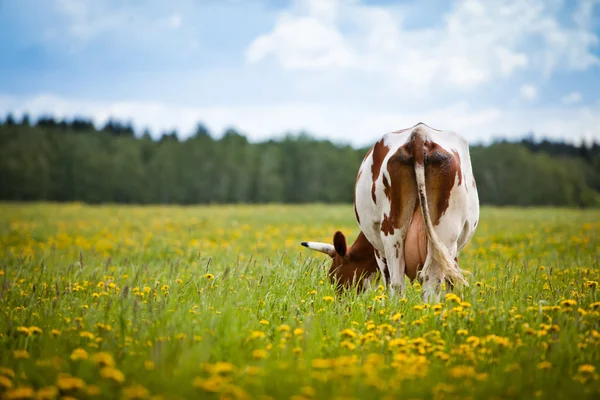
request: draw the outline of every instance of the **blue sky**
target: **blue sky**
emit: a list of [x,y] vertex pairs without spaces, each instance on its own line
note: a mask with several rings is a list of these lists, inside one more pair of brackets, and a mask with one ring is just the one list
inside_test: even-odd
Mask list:
[[155,134],[176,128],[182,136],[188,135],[200,120],[217,136],[232,125],[256,141],[303,129],[318,137],[359,145],[369,145],[385,132],[411,126],[422,120],[435,128],[456,130],[472,141],[486,141],[495,136],[516,137],[531,131],[542,136],[576,141],[600,138],[600,0],[461,0],[392,1],[312,0],[282,1],[240,0],[177,0],[171,1],[113,0],[0,0],[0,114],[29,112],[33,116],[49,112],[60,117],[91,116],[99,126],[111,116],[131,120],[139,131],[148,126]]

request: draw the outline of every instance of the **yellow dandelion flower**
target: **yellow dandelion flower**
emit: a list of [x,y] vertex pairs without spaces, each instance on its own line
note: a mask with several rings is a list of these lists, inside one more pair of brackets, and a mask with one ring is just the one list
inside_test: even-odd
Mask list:
[[88,355],[87,351],[81,348],[77,348],[71,353],[70,358],[73,361],[87,360],[88,359]]
[[403,314],[399,313],[394,314],[391,318],[393,322],[397,321],[403,317]]
[[88,396],[96,396],[100,395],[101,391],[100,387],[96,385],[88,385],[85,390]]
[[13,378],[13,379],[15,378],[15,374],[13,370],[7,367],[0,367],[0,375],[2,375]]
[[334,301],[334,297],[330,296],[324,296],[323,299],[325,302],[332,302]]
[[267,356],[267,351],[262,349],[254,349],[252,353],[253,358],[258,359],[265,359]]
[[225,385],[226,385],[226,381],[221,377],[217,375],[218,376],[212,376],[207,379],[205,379],[198,377],[194,380],[193,385],[197,388],[207,392],[214,393],[221,392]]
[[250,338],[251,340],[256,339],[260,339],[265,338],[266,334],[264,332],[260,331],[253,331],[250,336]]
[[577,301],[572,299],[567,299],[562,301],[561,301],[560,305],[567,308],[570,307],[576,306],[577,305]]
[[464,329],[459,329],[456,331],[457,335],[461,335],[465,336],[469,334],[468,330]]
[[24,350],[16,350],[12,352],[15,359],[27,359],[29,358],[29,354],[28,351]]
[[345,348],[349,350],[354,350],[356,347],[357,346],[353,343],[349,341],[345,340],[340,343],[340,346]]
[[49,386],[45,387],[39,388],[36,394],[36,399],[39,400],[54,400],[57,396],[58,398],[59,391],[57,387],[53,386]]
[[278,331],[281,332],[287,332],[291,330],[289,329],[291,329],[289,325],[283,324],[279,326]]
[[547,361],[543,361],[539,363],[538,362],[537,367],[538,369],[545,370],[549,369],[552,367],[552,363],[551,363]]
[[143,386],[138,384],[139,385],[134,385],[124,388],[122,392],[124,400],[125,399],[145,399],[149,397],[150,396],[150,392]]
[[114,359],[111,354],[104,352],[101,352],[94,354],[91,359],[99,366],[104,367],[114,367],[115,363]]
[[13,387],[13,383],[12,382],[8,377],[1,375],[0,376],[0,388],[9,389]]
[[21,333],[27,336],[31,336],[32,334],[29,328],[24,326],[20,326],[17,328],[17,332]]
[[10,400],[25,399],[29,399],[34,398],[35,394],[34,390],[30,387],[19,387],[11,389],[4,393],[3,399]]
[[259,324],[264,325],[269,325],[269,321],[264,319],[263,319],[259,321]]
[[80,337],[90,339],[88,340],[93,340],[95,339],[95,335],[90,332],[86,331],[82,331],[81,333],[80,331]]
[[60,391],[67,391],[80,390],[84,389],[86,385],[84,381],[80,378],[76,377],[66,374],[58,374],[56,385]]
[[124,382],[125,378],[124,374],[119,370],[115,368],[111,367],[105,367],[100,370],[100,376],[103,378],[115,381],[115,382],[120,383]]
[[584,374],[593,374],[595,371],[595,366],[588,364],[583,364],[585,365],[581,365],[578,369],[578,372]]
[[209,364],[204,367],[211,373],[215,375],[226,375],[232,373],[237,370],[236,366],[231,363],[227,362],[217,362],[211,365]]
[[449,371],[449,375],[454,378],[459,379],[469,378],[475,376],[476,372],[474,368],[475,367],[462,365],[463,366],[456,366],[450,369]]
[[357,333],[351,329],[344,329],[338,334],[342,337],[355,338],[357,337]]
[[213,280],[214,279],[214,275],[209,273],[208,272],[205,276],[205,279],[209,280]]
[[302,328],[296,328],[295,330],[294,328],[293,335],[295,336],[299,336],[304,334],[304,329]]
[[56,329],[52,329],[51,331],[51,335],[55,337],[58,336],[59,336],[63,333],[61,331]]

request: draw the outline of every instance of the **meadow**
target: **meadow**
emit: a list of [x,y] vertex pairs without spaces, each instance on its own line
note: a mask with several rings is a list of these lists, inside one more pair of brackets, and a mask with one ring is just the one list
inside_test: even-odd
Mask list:
[[350,292],[337,296],[327,277],[329,258],[299,246],[302,240],[330,242],[336,229],[341,229],[351,241],[359,233],[351,205],[158,207],[33,204],[0,204],[0,396],[4,399],[115,399],[348,399],[357,398],[448,399],[563,398],[591,399],[600,397],[600,299],[598,295],[600,243],[600,210],[482,208],[481,222],[471,243],[460,255],[460,266],[469,272],[469,286],[443,296],[439,304],[423,304],[418,283],[409,287],[406,299],[391,298],[380,284],[361,294]]

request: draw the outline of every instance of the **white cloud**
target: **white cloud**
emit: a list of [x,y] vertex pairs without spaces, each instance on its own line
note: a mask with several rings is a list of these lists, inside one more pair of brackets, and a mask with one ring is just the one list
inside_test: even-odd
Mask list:
[[468,91],[495,78],[506,78],[521,70],[529,70],[549,76],[558,69],[583,70],[600,63],[600,59],[591,50],[599,41],[591,26],[590,17],[594,1],[582,0],[573,15],[574,25],[570,26],[563,16],[564,11],[553,2],[542,0],[513,0],[497,1],[471,0],[455,1],[452,10],[446,15],[442,24],[434,28],[406,28],[402,20],[410,18],[405,9],[393,6],[386,7],[362,4],[358,2],[327,2],[307,0],[296,2],[292,8],[281,13],[272,31],[258,37],[250,45],[247,52],[247,60],[255,64],[271,55],[286,69],[324,69],[347,68],[368,72],[382,73],[404,85],[425,88],[440,84]]
[[454,130],[461,133],[470,141],[487,142],[494,135],[505,137],[518,137],[531,131],[541,136],[566,139],[573,141],[600,139],[600,103],[591,107],[569,108],[556,108],[546,107],[531,109],[500,110],[494,107],[476,108],[464,102],[422,112],[388,112],[371,110],[339,108],[313,103],[289,103],[256,106],[252,105],[228,107],[199,107],[153,102],[97,102],[46,95],[24,98],[0,95],[0,116],[10,111],[18,116],[27,111],[32,117],[48,113],[60,118],[69,118],[75,115],[90,116],[99,127],[110,117],[134,121],[138,130],[148,126],[155,134],[177,128],[182,137],[189,135],[200,120],[218,135],[229,127],[234,126],[253,140],[262,140],[279,136],[287,132],[296,132],[304,130],[318,137],[355,145],[370,145],[384,133],[413,125],[421,121],[439,129]]
[[525,99],[530,101],[536,99],[538,94],[538,90],[535,85],[530,84],[526,84],[526,85],[521,86],[520,91],[521,96]]
[[566,95],[561,99],[562,103],[566,105],[570,105],[579,103],[583,100],[583,96],[579,92],[575,91]]

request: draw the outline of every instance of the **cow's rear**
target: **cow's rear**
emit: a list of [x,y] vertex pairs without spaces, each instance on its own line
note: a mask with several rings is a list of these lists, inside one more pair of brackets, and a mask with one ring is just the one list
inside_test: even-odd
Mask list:
[[360,226],[366,236],[374,245],[380,269],[389,274],[392,287],[404,291],[404,274],[412,280],[420,275],[424,279],[424,293],[436,292],[443,279],[447,279],[454,283],[466,283],[455,259],[459,250],[469,241],[475,226],[469,227],[478,216],[478,200],[473,181],[473,192],[469,196],[466,180],[472,180],[472,175],[467,142],[454,133],[436,131],[423,124],[419,124],[411,129],[387,134],[374,147],[372,152],[365,159],[359,171],[355,195],[355,205]]

